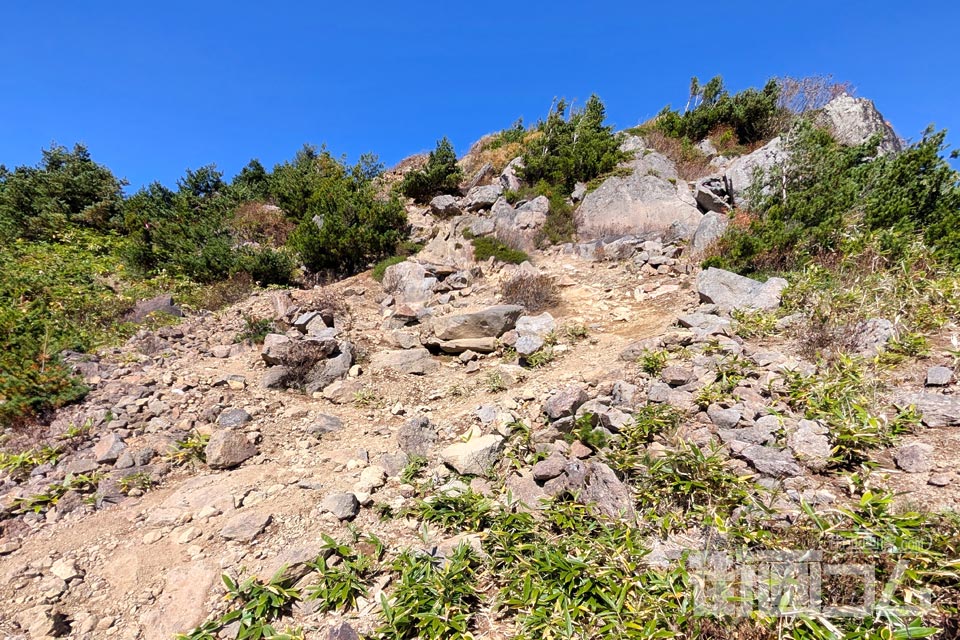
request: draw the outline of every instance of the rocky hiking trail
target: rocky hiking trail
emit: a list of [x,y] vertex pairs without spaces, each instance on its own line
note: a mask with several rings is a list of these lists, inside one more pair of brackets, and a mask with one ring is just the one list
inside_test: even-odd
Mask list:
[[[670,516],[671,489],[652,484],[644,474],[678,455],[705,456],[727,493],[753,492],[765,518],[789,529],[808,508],[833,515],[855,498],[865,461],[903,506],[955,510],[960,416],[947,323],[934,338],[930,357],[878,371],[876,385],[860,379],[897,333],[891,321],[876,317],[856,329],[849,358],[813,363],[801,332],[803,313],[782,313],[783,279],[761,282],[698,265],[704,249],[723,232],[727,213],[757,167],[768,168],[783,156],[778,137],[741,158],[710,160],[718,174],[687,184],[666,158],[632,135],[623,142],[635,159],[593,191],[579,184],[570,203],[579,202],[580,242],[534,251],[550,205],[545,196],[510,204],[503,193],[516,188],[515,160],[497,177],[485,166],[464,197],[438,196],[429,207],[407,206],[414,239],[426,245],[418,254],[387,268],[381,284],[368,272],[313,290],[265,290],[217,313],[188,314],[177,323],[140,332],[121,347],[66,358],[91,389],[84,402],[59,410],[48,429],[16,433],[4,449],[31,453],[7,469],[0,485],[0,573],[6,586],[0,605],[0,637],[168,640],[228,611],[221,575],[269,579],[280,571],[300,591],[315,585],[320,557],[346,563],[338,544],[383,545],[391,560],[408,548],[450,567],[463,543],[483,554],[488,531],[443,526],[422,516],[434,499],[480,494],[510,513],[538,513],[551,498],[570,500],[593,516],[643,532],[646,566],[674,567],[685,550],[704,550],[719,534]],[[317,599],[296,598],[276,622],[277,629],[301,628],[306,638],[351,638],[376,633],[398,580],[381,570],[346,612],[327,611]],[[528,249],[532,260],[519,265],[476,259],[470,239],[497,233]],[[846,97],[827,112],[854,143],[885,125],[871,105],[865,127],[840,125],[867,107]],[[470,628],[477,638],[514,638],[514,621],[488,604],[478,604]],[[868,435],[842,431],[859,405],[871,405],[866,426],[904,422],[897,439],[862,446]],[[236,637],[240,622],[231,619],[209,634],[191,638]],[[166,297],[153,306],[180,313]],[[692,490],[693,511],[705,494]]]

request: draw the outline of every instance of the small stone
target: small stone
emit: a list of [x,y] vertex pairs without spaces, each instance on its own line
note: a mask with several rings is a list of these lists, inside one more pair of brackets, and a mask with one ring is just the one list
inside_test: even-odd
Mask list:
[[327,638],[329,640],[358,640],[361,638],[354,629],[346,622],[341,622],[335,626],[330,628]]
[[122,453],[126,450],[127,446],[117,433],[111,433],[101,438],[94,448],[94,456],[97,463],[104,464],[116,462]]
[[3,556],[11,554],[17,551],[21,548],[21,544],[16,541],[11,541],[0,544],[0,556]]
[[661,375],[662,380],[672,387],[685,385],[696,380],[696,376],[692,369],[675,365],[666,367],[662,370]]
[[50,572],[57,577],[66,582],[79,578],[83,576],[83,572],[79,570],[78,566],[74,560],[58,559],[51,567]]
[[321,505],[322,510],[331,513],[341,521],[354,518],[359,512],[360,504],[356,496],[353,493],[341,492],[329,494],[323,501]]
[[227,385],[230,389],[235,390],[242,390],[246,388],[246,380],[244,376],[240,375],[231,375],[226,378]]
[[566,461],[561,455],[551,455],[551,456],[536,463],[532,469],[534,480],[538,482],[544,482],[560,476],[564,471],[566,465]]
[[250,542],[257,536],[268,526],[272,519],[271,514],[261,513],[247,513],[235,516],[228,521],[221,530],[221,536],[229,540],[233,540],[241,542]]
[[951,383],[953,375],[953,371],[949,368],[942,366],[929,367],[926,378],[926,386],[945,386]]
[[929,471],[934,466],[930,457],[934,450],[932,446],[924,443],[912,443],[902,446],[894,455],[894,460],[899,468],[908,473],[921,473]]
[[323,414],[318,414],[313,423],[306,428],[306,432],[320,439],[323,435],[340,431],[343,429],[343,423],[341,419],[335,416]]
[[449,445],[439,453],[443,461],[462,475],[474,475],[483,476],[492,468],[499,458],[505,440],[500,435],[492,435],[474,437],[465,442],[459,442]]
[[198,538],[202,535],[202,530],[196,526],[191,526],[181,532],[176,541],[179,544],[187,544]]
[[544,403],[543,410],[547,417],[554,420],[573,415],[579,407],[587,401],[589,397],[584,386],[580,384],[571,384],[553,395]]
[[362,470],[360,475],[360,479],[357,485],[357,490],[366,493],[371,493],[376,489],[381,487],[386,483],[387,473],[382,467],[372,465]]
[[953,482],[954,476],[951,472],[933,473],[928,480],[928,484],[939,487],[947,486]]
[[238,466],[258,453],[257,447],[248,441],[243,433],[227,429],[217,430],[212,434],[205,450],[207,464],[212,469],[228,469]]
[[243,409],[236,408],[223,410],[216,421],[218,425],[225,428],[233,428],[241,426],[251,421],[251,417],[249,413]]
[[593,450],[577,440],[570,445],[570,455],[575,458],[580,459],[585,459],[593,455]]
[[741,418],[741,411],[731,408],[727,410],[716,404],[710,404],[707,410],[707,414],[710,419],[718,428],[725,429],[732,429],[737,426]]
[[154,530],[147,533],[143,536],[143,543],[148,545],[157,542],[163,538],[163,533],[159,530]]

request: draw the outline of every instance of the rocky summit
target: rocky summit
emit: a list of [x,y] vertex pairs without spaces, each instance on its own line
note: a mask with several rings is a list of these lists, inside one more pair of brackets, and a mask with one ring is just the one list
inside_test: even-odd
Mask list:
[[[384,181],[380,197],[401,201],[411,247],[384,263],[325,272],[341,277],[253,289],[212,310],[165,294],[135,306],[126,322],[139,323],[131,337],[88,352],[64,352],[61,360],[86,392],[5,428],[0,489],[0,636],[8,638],[422,638],[773,637],[769,611],[730,622],[698,581],[735,557],[755,564],[771,553],[823,554],[875,570],[882,585],[898,560],[906,569],[887,597],[911,613],[830,622],[818,613],[807,620],[824,634],[789,637],[921,637],[927,628],[955,632],[960,530],[957,523],[960,397],[955,390],[960,283],[940,253],[919,253],[923,230],[889,254],[885,244],[824,236],[820,254],[801,244],[824,229],[799,231],[797,219],[775,217],[809,199],[806,167],[798,139],[835,159],[856,155],[856,179],[912,156],[871,102],[843,93],[739,143],[736,124],[717,121],[682,154],[667,120],[607,136],[614,142],[597,153],[610,161],[596,175],[547,192],[539,159],[568,152],[550,145],[550,128],[488,137],[450,167],[453,183],[429,186],[444,148],[386,173],[410,195],[402,198]],[[883,193],[858,194],[852,233],[862,231]],[[847,605],[861,587],[843,583],[817,595]],[[675,127],[695,127],[682,113]],[[776,234],[761,224],[776,218]]]

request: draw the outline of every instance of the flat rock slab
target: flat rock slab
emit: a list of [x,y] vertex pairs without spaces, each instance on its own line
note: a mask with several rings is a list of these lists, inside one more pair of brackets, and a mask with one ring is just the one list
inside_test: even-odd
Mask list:
[[497,338],[507,331],[512,330],[524,310],[520,305],[496,305],[476,312],[440,317],[433,320],[433,332],[437,339],[444,341],[448,341],[478,338]]
[[230,519],[221,530],[221,534],[225,539],[243,542],[250,542],[257,536],[268,526],[272,519],[271,514],[259,513],[248,513],[246,514],[240,514]]
[[418,348],[378,352],[373,355],[370,366],[372,372],[390,370],[409,375],[426,375],[435,371],[439,368],[440,364],[433,359],[429,351],[422,347]]
[[465,442],[458,442],[450,445],[443,449],[440,454],[443,461],[462,475],[485,475],[498,460],[505,440],[499,435],[492,434],[472,438]]
[[910,406],[915,406],[920,413],[922,422],[929,427],[935,427],[956,426],[960,425],[960,397],[952,396],[946,396],[935,393],[918,392],[920,393],[904,394],[897,398],[895,405],[900,409],[904,409]]
[[702,302],[716,304],[721,311],[728,312],[734,309],[772,310],[780,306],[782,292],[788,284],[784,278],[771,278],[762,283],[731,272],[710,267],[697,275],[697,289]]

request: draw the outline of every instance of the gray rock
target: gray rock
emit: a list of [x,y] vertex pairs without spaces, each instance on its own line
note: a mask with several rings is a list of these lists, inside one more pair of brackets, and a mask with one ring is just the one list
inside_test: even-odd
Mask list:
[[504,191],[519,191],[522,186],[522,181],[519,176],[519,172],[524,166],[522,156],[512,159],[506,166],[499,176],[499,182]]
[[331,513],[341,521],[352,519],[359,513],[360,507],[359,501],[353,493],[345,492],[339,492],[328,495],[322,502],[321,507],[323,511]]
[[289,368],[281,366],[273,366],[265,372],[261,380],[261,386],[266,389],[282,389],[287,387],[293,379],[293,373]]
[[532,335],[525,336],[520,336],[515,342],[514,347],[518,354],[523,357],[527,357],[539,351],[545,344],[544,339],[538,336]]
[[560,454],[554,454],[545,459],[538,462],[532,467],[533,478],[538,482],[544,482],[560,476],[564,473],[567,462]]
[[432,325],[434,335],[439,339],[445,341],[476,338],[495,338],[514,328],[516,322],[523,312],[523,307],[515,305],[497,305],[476,312],[435,318]]
[[577,409],[589,399],[585,386],[580,384],[575,383],[567,386],[553,395],[544,403],[543,408],[544,413],[552,420],[557,420],[564,417],[573,416]]
[[244,513],[232,517],[224,526],[221,530],[221,536],[226,539],[241,542],[251,542],[268,526],[272,519],[271,514],[259,513]]
[[213,432],[205,449],[206,461],[209,467],[213,469],[228,469],[238,466],[258,453],[256,446],[249,442],[243,433],[230,429],[224,429]]
[[921,473],[929,471],[933,468],[933,461],[930,459],[934,449],[931,445],[924,443],[912,443],[900,447],[894,455],[894,460],[899,468],[908,473]]
[[836,97],[823,107],[817,118],[818,123],[828,127],[837,141],[845,146],[857,146],[866,142],[873,135],[879,132],[882,136],[878,149],[879,156],[902,151],[903,146],[899,138],[876,108],[873,102],[865,98],[855,98],[845,93]]
[[575,416],[578,420],[591,415],[591,424],[595,427],[602,427],[613,433],[618,433],[626,426],[632,422],[632,418],[630,414],[615,408],[611,407],[607,404],[598,400],[589,400],[577,409]]
[[498,435],[491,434],[483,436],[474,437],[465,442],[457,442],[446,447],[440,452],[441,459],[462,475],[473,475],[484,476],[498,462],[504,443],[504,439]]
[[305,429],[306,432],[319,438],[325,434],[338,432],[343,429],[343,423],[341,419],[335,416],[319,414],[312,424]]
[[602,462],[589,463],[587,472],[577,494],[577,501],[587,505],[591,505],[603,516],[613,519],[623,519],[629,521],[634,521],[636,517],[633,492],[629,486],[619,479],[610,467]]
[[463,202],[462,207],[464,211],[473,212],[485,209],[489,209],[503,193],[503,187],[499,184],[474,187],[468,192]]
[[251,422],[252,418],[246,410],[238,408],[226,409],[220,413],[217,420],[217,424],[224,428],[235,428]]
[[950,368],[942,366],[935,366],[928,369],[926,379],[926,386],[944,386],[949,385],[953,377],[953,372]]
[[807,420],[801,420],[795,425],[788,423],[786,430],[787,436],[787,444],[799,461],[812,470],[817,471],[822,471],[828,466],[832,452],[829,437],[829,430],[823,425],[815,421]]
[[686,314],[678,317],[678,323],[681,327],[693,329],[696,334],[703,337],[719,334],[726,334],[732,324],[730,320],[716,315],[697,312],[689,314]]
[[675,168],[669,160],[657,152],[641,152],[629,165],[633,172],[627,176],[615,176],[608,178],[595,190],[585,195],[577,211],[577,231],[582,238],[600,238],[605,236],[654,232],[666,232],[678,223],[681,228],[690,230],[681,232],[684,237],[689,237],[698,226],[702,217],[686,182],[679,179]]
[[440,195],[433,198],[430,202],[431,213],[438,217],[447,218],[453,217],[462,214],[456,197],[449,195]]
[[756,171],[767,173],[775,166],[784,164],[787,160],[788,155],[784,148],[781,138],[777,136],[765,145],[751,153],[736,158],[727,165],[724,172],[729,182],[734,205],[741,206],[748,203],[741,202],[745,197],[747,191],[753,183]]
[[360,640],[360,637],[350,624],[344,621],[342,621],[329,629],[327,640]]
[[426,457],[430,455],[437,441],[438,435],[436,428],[426,416],[418,416],[410,419],[399,429],[396,436],[398,447],[406,454]]
[[729,185],[726,178],[718,176],[711,176],[698,180],[694,185],[694,197],[700,210],[705,212],[726,213],[731,207],[730,201],[731,199]]
[[117,433],[109,433],[101,438],[98,442],[93,451],[96,462],[101,464],[114,463],[127,448],[127,446]]
[[903,409],[913,405],[921,414],[922,423],[930,427],[956,426],[960,425],[960,397],[954,396],[946,396],[934,393],[921,393],[904,394],[897,398],[895,403],[898,408]]
[[717,434],[724,443],[730,444],[736,442],[761,445],[776,442],[775,432],[777,428],[773,428],[769,425],[762,425],[757,424],[748,427],[725,429],[718,429]]
[[729,221],[725,214],[711,212],[704,215],[697,228],[691,241],[691,247],[695,253],[701,253],[723,236],[727,228]]
[[741,418],[741,412],[733,408],[726,409],[716,404],[710,404],[707,409],[707,414],[711,421],[720,429],[732,429],[737,426]]
[[520,337],[529,336],[535,336],[541,338],[547,337],[550,333],[556,330],[556,323],[552,315],[547,312],[544,312],[536,316],[522,316],[517,319],[515,329]]
[[398,302],[410,304],[428,302],[433,294],[433,290],[437,283],[437,278],[429,276],[424,266],[416,262],[408,260],[388,267],[385,272],[382,285],[385,292],[394,296]]
[[378,352],[373,355],[370,366],[372,372],[375,373],[390,370],[409,375],[427,375],[437,370],[440,365],[431,356],[427,349],[419,347],[417,348]]
[[304,390],[311,394],[327,387],[335,381],[346,377],[353,363],[353,350],[352,343],[342,342],[343,348],[340,353],[324,361],[318,362],[309,372],[303,381]]
[[279,334],[268,334],[264,339],[263,345],[261,351],[261,356],[264,362],[269,366],[278,365],[282,365],[286,360],[290,349],[292,345],[292,341],[289,337]]
[[802,470],[791,453],[785,450],[780,450],[770,447],[757,444],[751,444],[739,451],[738,455],[748,461],[761,474],[774,477],[787,477],[800,475]]
[[871,318],[861,323],[853,328],[853,337],[851,350],[861,356],[869,358],[875,356],[884,350],[889,341],[896,336],[897,332],[893,323],[887,319],[879,318]]
[[134,322],[141,322],[148,316],[155,313],[161,313],[171,315],[177,317],[183,317],[183,313],[181,309],[174,304],[174,300],[172,296],[167,294],[163,294],[150,299],[138,302],[130,313],[130,319]]
[[672,365],[664,368],[661,373],[661,377],[669,386],[682,386],[687,384],[696,380],[697,378],[692,369],[685,367],[676,365]]
[[719,309],[726,312],[737,309],[772,310],[779,307],[782,293],[788,283],[783,278],[771,278],[763,283],[723,270],[710,267],[697,275],[697,288],[702,302],[716,304]]

